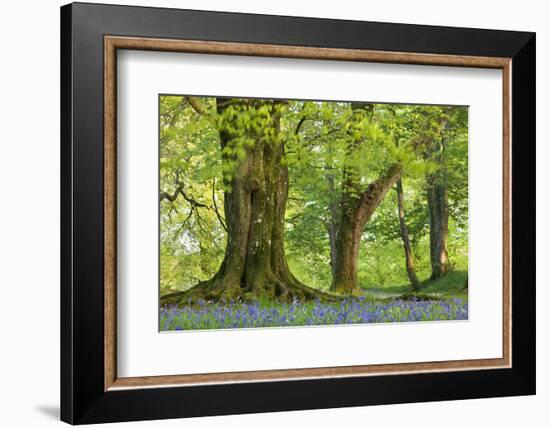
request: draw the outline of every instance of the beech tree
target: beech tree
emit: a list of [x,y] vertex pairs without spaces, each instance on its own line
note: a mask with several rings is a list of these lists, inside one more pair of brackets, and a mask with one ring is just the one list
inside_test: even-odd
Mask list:
[[164,303],[176,303],[196,299],[209,299],[232,298],[257,299],[266,298],[282,300],[324,298],[331,298],[320,291],[304,286],[289,270],[284,248],[284,218],[289,187],[288,168],[284,160],[284,137],[280,131],[281,114],[287,107],[284,102],[259,100],[241,100],[216,98],[216,112],[210,112],[195,98],[187,99],[198,115],[209,115],[219,134],[224,180],[224,220],[227,232],[227,240],[224,258],[218,270],[210,280],[201,282],[191,289],[184,292],[175,293],[164,297]]
[[[399,220],[401,235],[405,248],[406,270],[414,290],[419,290],[419,282],[414,272],[411,247],[407,229],[404,219],[403,196],[401,178],[403,174],[417,174],[429,165],[418,157],[418,136],[414,127],[417,110],[404,106],[378,105],[354,103],[351,108],[353,113],[350,130],[350,137],[347,148],[348,159],[344,162],[342,188],[339,204],[340,216],[337,223],[335,268],[333,272],[332,290],[347,294],[355,294],[360,293],[357,274],[359,249],[365,227],[391,188],[397,184]],[[379,162],[367,166],[367,168],[377,167],[381,170],[376,178],[370,182],[366,179],[363,162],[356,161],[366,154],[360,150],[364,146],[370,146],[376,149],[375,157]]]
[[[377,107],[373,104],[361,103],[343,103],[335,104],[321,103],[305,109],[301,116],[309,119],[305,131],[306,150],[300,153],[300,159],[307,158],[306,169],[322,170],[327,196],[328,214],[326,222],[330,246],[330,261],[332,276],[330,289],[334,292],[347,295],[360,294],[357,271],[360,244],[366,223],[370,220],[377,207],[400,176],[402,169],[396,149],[392,153],[388,153],[391,143],[381,131],[375,111]],[[378,156],[372,155],[378,151]]]
[[346,294],[356,294],[360,292],[357,274],[357,267],[360,241],[366,224],[370,219],[378,206],[389,190],[400,177],[402,167],[398,164],[393,164],[376,179],[364,188],[359,181],[352,179],[350,172],[346,173],[339,209],[340,213],[335,245],[336,253],[334,275],[331,289]]

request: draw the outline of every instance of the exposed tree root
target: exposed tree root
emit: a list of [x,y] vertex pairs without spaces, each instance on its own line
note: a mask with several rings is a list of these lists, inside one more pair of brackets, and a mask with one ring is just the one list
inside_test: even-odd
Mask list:
[[201,301],[214,302],[228,302],[232,300],[237,301],[252,302],[265,300],[276,301],[281,303],[290,302],[296,300],[302,302],[315,300],[330,301],[339,300],[339,296],[311,288],[296,280],[289,282],[282,281],[273,274],[267,274],[263,279],[256,282],[251,286],[245,287],[226,284],[222,281],[215,278],[209,281],[202,282],[191,288],[185,291],[171,293],[160,297],[160,302],[162,306],[167,305],[176,305],[181,306],[190,305],[194,305]]

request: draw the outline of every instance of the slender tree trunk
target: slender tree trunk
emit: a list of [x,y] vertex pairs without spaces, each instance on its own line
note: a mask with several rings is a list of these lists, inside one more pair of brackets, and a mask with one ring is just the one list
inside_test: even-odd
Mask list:
[[[284,217],[288,193],[288,168],[282,160],[284,155],[284,145],[279,136],[279,118],[275,102],[256,101],[255,104],[232,105],[241,114],[261,115],[258,107],[268,105],[270,110],[262,119],[268,123],[260,130],[244,131],[236,121],[236,117],[219,130],[223,156],[222,161],[232,166],[231,171],[225,178],[225,184],[228,189],[224,194],[224,206],[227,231],[227,244],[224,258],[218,271],[211,279],[185,292],[171,294],[163,297],[162,304],[181,304],[200,299],[210,300],[240,298],[247,300],[266,298],[288,301],[294,298],[303,299],[326,298],[330,296],[312,289],[300,283],[289,270],[284,250]],[[218,115],[227,107],[228,100],[218,98]],[[254,141],[242,148],[243,136],[248,133]],[[239,146],[247,152],[239,156]]]
[[357,269],[360,241],[365,226],[378,206],[389,190],[399,178],[401,173],[401,166],[395,163],[376,180],[370,184],[366,190],[361,193],[357,193],[352,186],[353,179],[345,181],[340,207],[340,217],[336,239],[336,247],[337,257],[331,290],[345,294],[358,294],[360,290],[358,282]]
[[402,183],[402,179],[398,179],[396,184],[398,208],[398,213],[400,229],[400,233],[403,244],[405,254],[406,266],[406,270],[413,290],[418,291],[420,287],[419,282],[414,269],[414,261],[411,244],[405,219],[404,199]]
[[448,272],[450,266],[448,256],[447,247],[448,225],[448,194],[446,184],[442,183],[437,175],[428,176],[428,187],[427,192],[429,213],[430,235],[430,253],[432,270],[431,279],[436,279]]

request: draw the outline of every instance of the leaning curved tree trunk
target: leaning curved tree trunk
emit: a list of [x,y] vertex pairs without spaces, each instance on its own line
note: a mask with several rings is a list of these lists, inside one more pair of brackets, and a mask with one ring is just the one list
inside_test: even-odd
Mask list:
[[[225,219],[227,230],[227,244],[224,258],[218,271],[209,281],[203,282],[189,290],[163,296],[162,304],[186,304],[200,299],[211,300],[241,298],[245,300],[253,300],[265,298],[287,301],[297,299],[331,298],[331,296],[308,287],[299,282],[289,270],[284,249],[284,217],[288,193],[288,169],[284,161],[284,144],[279,137],[279,116],[277,103],[264,101],[243,101],[238,103],[227,99],[218,99],[218,114],[222,114],[224,109],[231,105],[236,114],[228,114],[219,131],[224,163],[232,166],[226,170],[224,199]],[[261,130],[243,123],[241,115],[249,115],[250,122],[261,123]]]
[[405,219],[404,199],[402,181],[400,178],[396,184],[398,207],[398,213],[400,229],[400,233],[404,248],[406,265],[406,269],[413,291],[419,291],[420,285],[414,269],[414,261],[411,244]]
[[341,214],[336,239],[336,254],[335,267],[331,289],[336,292],[344,294],[360,294],[357,271],[360,242],[365,226],[388,191],[396,182],[400,176],[402,168],[397,164],[393,164],[376,180],[369,185],[366,190],[360,193],[353,190],[356,186],[351,178],[344,186],[340,207]]

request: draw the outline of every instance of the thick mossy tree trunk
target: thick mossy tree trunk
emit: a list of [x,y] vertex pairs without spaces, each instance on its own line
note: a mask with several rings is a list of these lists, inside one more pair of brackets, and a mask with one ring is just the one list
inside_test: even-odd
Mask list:
[[429,213],[430,237],[430,255],[432,271],[431,280],[436,279],[442,276],[449,271],[450,267],[447,248],[448,224],[448,192],[447,187],[441,178],[441,174],[436,174],[428,176],[428,184],[427,193]]
[[340,206],[340,216],[336,238],[336,255],[334,274],[331,289],[336,292],[349,295],[359,294],[360,290],[357,273],[359,250],[361,238],[365,226],[388,191],[396,182],[399,178],[402,170],[401,165],[393,164],[362,192],[357,192],[358,182],[354,177],[345,177]]
[[[225,174],[224,208],[227,231],[227,241],[225,255],[218,272],[208,281],[201,283],[189,290],[164,296],[162,304],[185,304],[199,300],[242,299],[248,301],[262,299],[289,301],[295,298],[302,300],[321,298],[330,300],[331,296],[308,287],[298,281],[289,270],[284,249],[284,219],[289,185],[288,168],[284,162],[284,142],[280,139],[279,116],[281,105],[271,101],[235,101],[228,99],[218,99],[218,116],[223,118],[219,130]],[[223,110],[232,109],[230,113]]]
[[406,269],[413,291],[419,291],[420,285],[414,269],[414,259],[410,240],[408,230],[405,219],[404,199],[402,181],[400,178],[396,184],[397,197],[398,213],[400,230],[400,234],[403,244],[405,255]]

